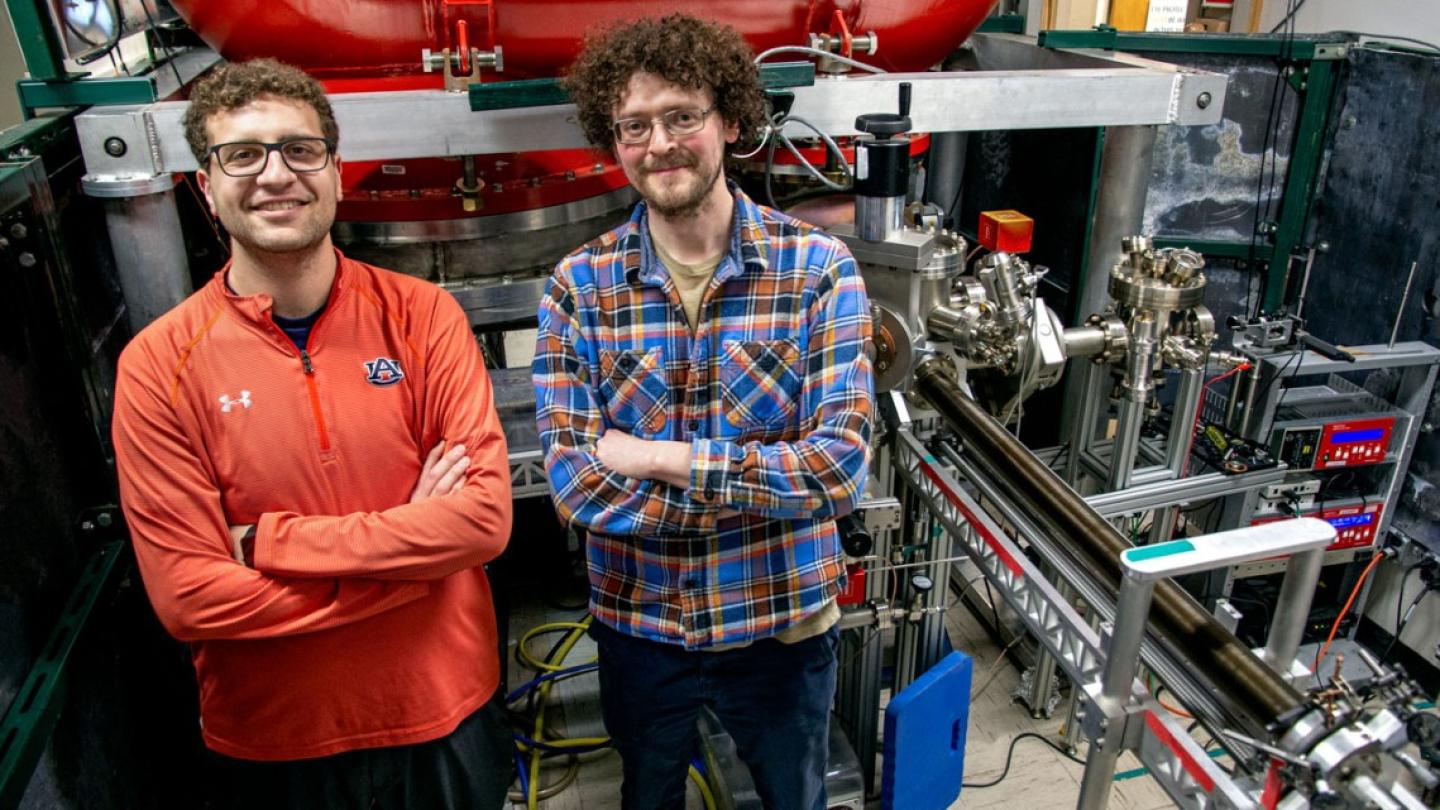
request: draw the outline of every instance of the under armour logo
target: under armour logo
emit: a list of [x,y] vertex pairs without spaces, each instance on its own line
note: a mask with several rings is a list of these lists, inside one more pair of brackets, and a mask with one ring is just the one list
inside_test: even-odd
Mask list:
[[237,405],[247,409],[252,408],[251,392],[247,390],[242,390],[238,398],[233,398],[228,395],[221,395],[218,399],[223,413],[230,413]]

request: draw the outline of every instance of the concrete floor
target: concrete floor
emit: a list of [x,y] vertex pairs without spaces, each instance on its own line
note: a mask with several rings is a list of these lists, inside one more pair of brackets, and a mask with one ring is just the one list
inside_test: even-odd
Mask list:
[[[964,607],[951,608],[946,620],[953,646],[974,657],[974,674],[965,761],[965,782],[985,782],[997,778],[1003,769],[1008,746],[1016,734],[1031,730],[1058,741],[1063,703],[1054,719],[1034,720],[1026,709],[1010,697],[1021,675],[1009,660],[998,660],[1001,651]],[[1023,801],[1024,810],[1075,807],[1083,769],[1038,740],[1026,739],[1017,744],[1009,776],[993,788],[965,788],[953,808],[1000,808]],[[555,796],[539,804],[546,810],[616,810],[619,806],[619,760],[613,753],[601,752],[584,756],[573,782]],[[597,677],[592,673],[557,683],[551,701],[559,704],[547,722],[570,737],[603,736],[599,714]],[[1127,810],[1148,810],[1175,806],[1152,780],[1142,776],[1114,782],[1109,807]],[[557,611],[542,604],[516,604],[510,620],[511,638],[517,640],[529,629],[546,621],[573,620],[576,614]],[[565,663],[572,665],[593,659],[594,646],[586,637],[578,643]],[[565,775],[566,767],[559,763],[542,767],[542,785],[551,784]],[[535,675],[511,665],[511,689]],[[556,636],[547,636],[533,643],[534,655],[545,655]],[[1137,761],[1126,755],[1116,771],[1122,773],[1140,767]],[[697,791],[691,784],[689,808],[704,808]],[[877,798],[866,807],[879,808]]]

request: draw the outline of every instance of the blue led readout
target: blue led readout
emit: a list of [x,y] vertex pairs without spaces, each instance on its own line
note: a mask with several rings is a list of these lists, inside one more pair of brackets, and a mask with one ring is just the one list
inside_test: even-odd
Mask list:
[[1373,522],[1375,515],[1374,513],[1362,513],[1362,514],[1330,518],[1325,519],[1337,529],[1344,529],[1354,526],[1367,525]]
[[1330,436],[1331,445],[1338,445],[1370,441],[1379,441],[1383,436],[1385,431],[1381,428],[1335,432]]

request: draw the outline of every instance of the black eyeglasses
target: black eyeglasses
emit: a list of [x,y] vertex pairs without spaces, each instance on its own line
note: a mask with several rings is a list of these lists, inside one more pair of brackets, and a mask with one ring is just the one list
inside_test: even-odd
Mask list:
[[715,110],[713,106],[707,109],[693,108],[680,108],[669,111],[657,118],[628,118],[615,121],[612,127],[617,141],[622,144],[634,145],[649,142],[654,122],[661,122],[671,136],[680,136],[694,134],[704,128],[707,116]]
[[316,137],[298,137],[272,143],[249,141],[229,142],[212,146],[207,155],[214,156],[225,174],[234,177],[254,176],[263,173],[271,151],[278,152],[287,167],[293,172],[308,173],[320,171],[328,165],[335,143],[331,139]]

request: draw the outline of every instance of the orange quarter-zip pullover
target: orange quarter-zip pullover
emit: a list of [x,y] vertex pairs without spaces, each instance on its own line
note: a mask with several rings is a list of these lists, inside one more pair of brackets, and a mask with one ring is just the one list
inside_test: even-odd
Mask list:
[[[453,298],[433,284],[340,257],[329,300],[303,352],[272,322],[268,295],[238,297],[226,288],[223,269],[205,287],[141,332],[124,350],[119,363],[113,430],[122,500],[144,584],[161,622],[177,639],[190,642],[199,684],[201,721],[207,746],[227,756],[257,760],[302,759],[362,748],[416,743],[444,736],[490,697],[498,685],[497,637],[490,589],[482,564],[500,554],[510,534],[511,508],[507,452],[487,375],[465,315]],[[408,504],[426,454],[440,441],[464,444],[471,461],[460,491]],[[256,524],[254,570],[233,559],[228,526]]]

